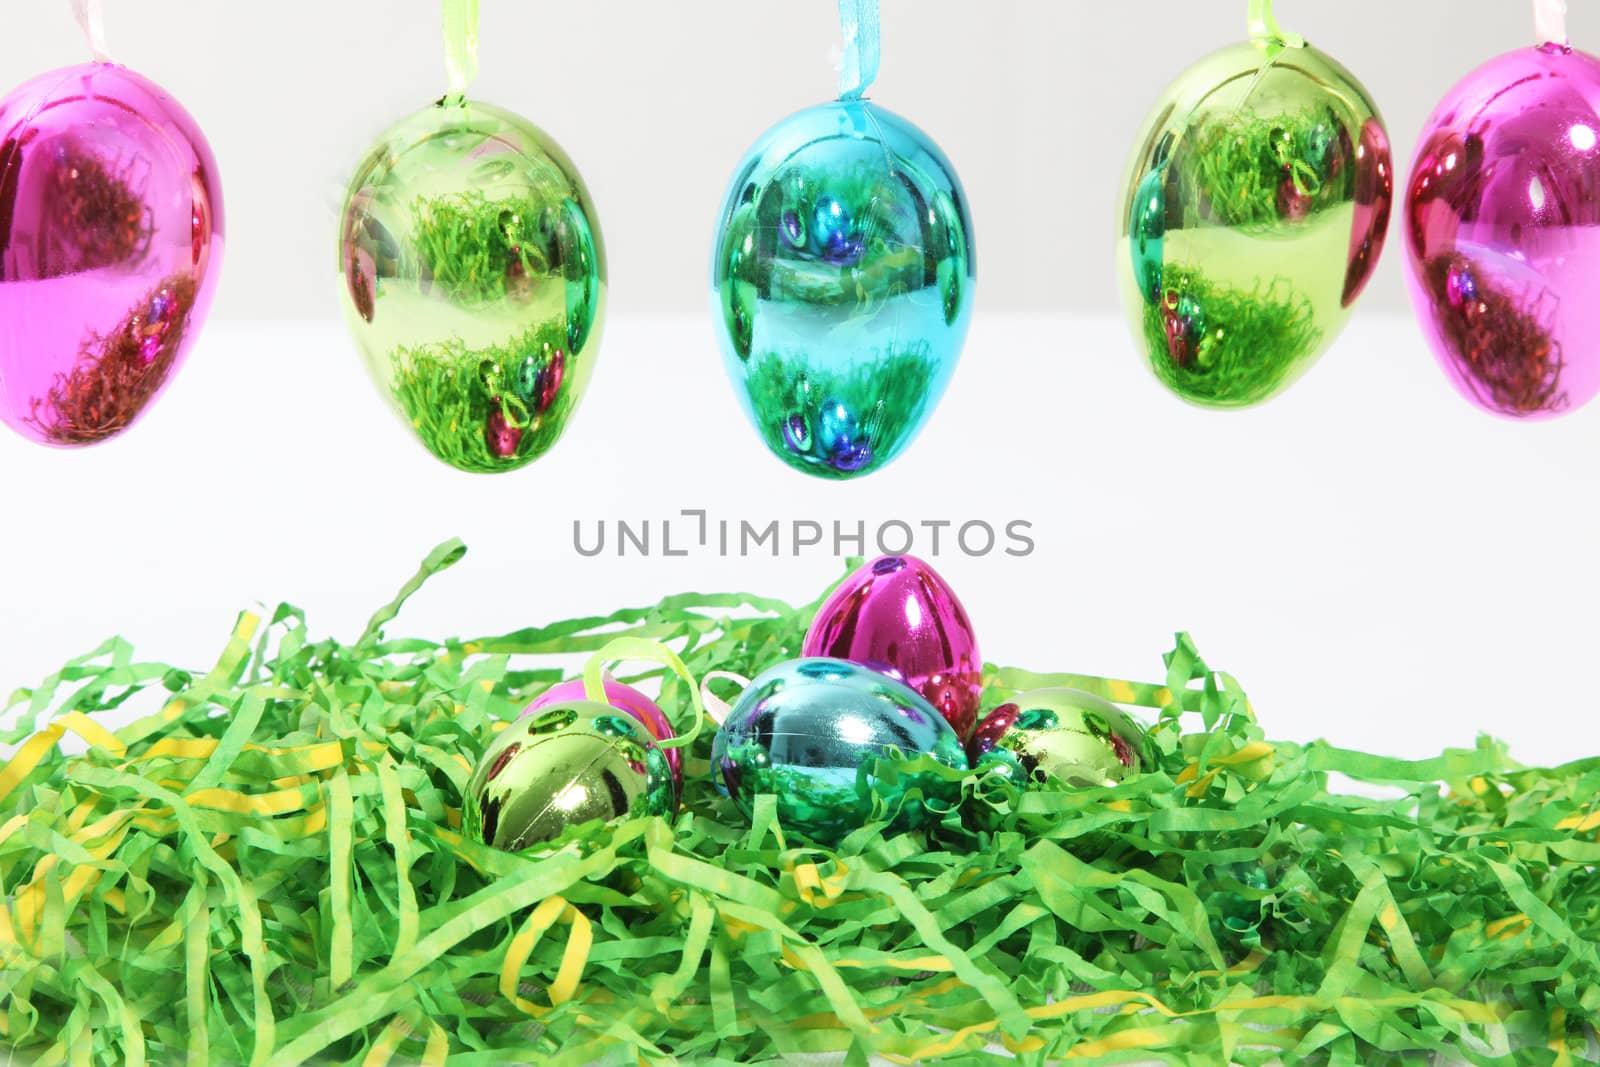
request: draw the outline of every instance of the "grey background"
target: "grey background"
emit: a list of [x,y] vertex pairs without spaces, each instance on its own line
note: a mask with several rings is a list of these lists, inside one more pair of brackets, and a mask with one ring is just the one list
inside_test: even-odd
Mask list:
[[[1116,306],[1110,247],[1122,171],[1143,118],[1169,80],[1201,55],[1244,36],[1245,0],[883,0],[884,65],[873,99],[917,122],[943,145],[967,183],[978,232],[981,309],[992,312],[1106,312]],[[483,0],[480,96],[529,116],[567,148],[591,185],[610,254],[614,314],[703,311],[707,252],[719,200],[744,149],[779,117],[833,95],[839,39],[834,0]],[[437,0],[104,0],[112,54],[167,87],[194,113],[213,142],[225,184],[229,248],[216,314],[225,318],[337,317],[335,259],[330,246],[343,185],[362,152],[385,125],[439,95],[444,83]],[[1528,0],[1278,0],[1280,20],[1341,61],[1368,85],[1388,122],[1402,177],[1426,114],[1453,82],[1493,54],[1530,43],[1534,25]],[[87,57],[65,0],[11,0],[0,8],[0,82],[7,84]],[[1368,299],[1394,311],[1405,306],[1399,259],[1392,244]],[[1573,0],[1572,38],[1600,45],[1596,0]]]

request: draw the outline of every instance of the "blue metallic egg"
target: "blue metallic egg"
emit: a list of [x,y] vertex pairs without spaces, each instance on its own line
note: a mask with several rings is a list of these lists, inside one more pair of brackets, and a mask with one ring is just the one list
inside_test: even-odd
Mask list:
[[969,764],[961,741],[945,720],[923,697],[902,683],[866,667],[837,659],[809,658],[782,663],[753,680],[728,715],[712,744],[712,773],[716,787],[750,817],[757,795],[775,794],[780,825],[829,846],[872,819],[877,801],[880,814],[893,815],[895,827],[910,828],[926,823],[930,811],[913,792],[952,804],[960,791],[935,774],[898,774],[890,782],[874,774],[874,760],[898,756],[909,760],[924,755],[951,768],[965,770]]
[[[875,471],[898,456],[918,433],[949,385],[969,328],[975,276],[971,221],[964,192],[952,165],[928,137],[909,122],[864,100],[836,101],[798,113],[766,133],[742,162],[725,201],[713,261],[713,301],[727,369],[746,412],[772,451],[792,467],[825,478],[848,478]],[[858,428],[845,437],[823,431],[826,404],[841,403]],[[790,429],[793,416],[818,429],[803,445]]]
[[857,420],[845,402],[837,399],[828,399],[821,407],[818,423],[818,444],[826,454],[835,455],[852,448],[860,429]]

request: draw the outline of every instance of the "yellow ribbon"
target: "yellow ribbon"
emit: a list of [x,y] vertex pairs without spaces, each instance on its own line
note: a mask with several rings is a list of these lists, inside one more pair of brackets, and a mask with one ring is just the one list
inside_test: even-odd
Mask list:
[[592,922],[561,896],[552,896],[545,899],[536,907],[507,948],[501,971],[499,990],[518,1009],[537,1018],[551,1010],[520,996],[519,979],[540,939],[558,921],[569,923],[572,928],[557,976],[546,990],[553,1007],[569,1002],[575,995],[593,943]]

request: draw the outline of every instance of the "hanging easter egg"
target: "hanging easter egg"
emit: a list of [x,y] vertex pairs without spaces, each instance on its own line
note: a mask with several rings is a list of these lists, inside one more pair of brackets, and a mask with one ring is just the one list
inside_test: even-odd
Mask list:
[[[646,727],[655,741],[669,741],[677,738],[671,722],[656,703],[637,689],[617,681],[607,673],[603,681],[606,702],[613,708],[626,712]],[[587,701],[586,689],[582,679],[574,679],[554,685],[529,704],[523,714],[524,718],[538,714],[541,710],[554,705]],[[662,749],[671,771],[675,796],[682,796],[682,763],[681,748]]]
[[1536,421],[1576,410],[1600,392],[1600,59],[1558,44],[1504,54],[1472,72],[1448,93],[1425,125],[1405,199],[1404,228],[1410,293],[1425,334],[1449,380],[1473,404],[1496,415]]
[[935,707],[963,740],[971,736],[982,694],[982,657],[967,613],[951,588],[927,563],[910,556],[884,556],[865,565],[838,587],[819,610],[805,636],[803,656],[840,658],[882,670],[913,688]]
[[355,173],[342,214],[339,255],[347,317],[368,368],[392,406],[434,456],[466,472],[504,472],[524,466],[548,451],[564,431],[589,381],[598,344],[606,289],[604,252],[590,197],[575,167],[552,140],[522,117],[484,103],[446,99],[401,121],[379,139]]
[[1023,694],[988,713],[979,724],[970,747],[972,765],[979,774],[999,773],[1022,788],[1047,783],[1081,788],[1120,783],[1152,767],[1154,757],[1146,732],[1127,714],[1110,702],[1088,693],[1064,688],[1039,690]]
[[771,451],[791,467],[823,478],[846,479],[876,471],[899,455],[919,432],[948,387],[967,334],[973,299],[974,255],[967,201],[953,166],[931,139],[908,121],[861,98],[878,72],[878,6],[860,1],[840,3],[846,45],[838,101],[807,109],[784,120],[763,135],[737,168],[720,217],[713,258],[713,308],[725,363],[744,410]]
[[897,827],[914,827],[928,820],[927,808],[907,795],[913,790],[952,801],[957,795],[942,779],[928,774],[900,774],[891,782],[873,773],[875,759],[927,756],[946,766],[964,770],[968,762],[960,739],[932,706],[909,687],[869,668],[835,659],[807,658],[779,664],[751,682],[727,716],[712,744],[712,775],[718,791],[730,796],[748,818],[758,795],[775,794],[780,825],[823,844],[833,844],[872,819],[875,805],[894,814]]
[[1333,59],[1275,27],[1268,12],[1252,41],[1223,49],[1186,70],[1164,93],[1141,134],[1122,198],[1116,261],[1122,296],[1138,345],[1158,379],[1183,399],[1205,407],[1234,408],[1263,402],[1282,391],[1308,369],[1341,331],[1376,265],[1385,240],[1394,190],[1389,140],[1377,110],[1361,83]]
[[29,440],[53,446],[84,446],[106,440],[135,423],[163,392],[192,350],[216,290],[223,244],[223,206],[217,168],[208,143],[191,116],[162,88],[123,66],[97,62],[42,74],[0,99],[0,420]]
[[519,851],[556,837],[568,828],[594,820],[669,814],[677,806],[671,768],[648,730],[633,717],[604,704],[577,701],[549,705],[505,728],[486,748],[469,779],[463,800],[463,829],[469,837],[508,851]]

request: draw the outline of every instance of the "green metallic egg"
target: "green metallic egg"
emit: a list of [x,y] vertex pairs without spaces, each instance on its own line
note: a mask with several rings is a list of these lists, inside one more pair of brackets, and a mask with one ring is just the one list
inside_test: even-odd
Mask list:
[[1063,688],[1032,691],[990,712],[978,725],[972,744],[972,764],[978,773],[999,773],[1023,787],[1053,782],[1066,786],[1089,787],[1117,784],[1140,774],[1153,764],[1154,755],[1146,732],[1133,719],[1115,705],[1089,693]]
[[[514,471],[542,457],[563,434],[583,396],[597,356],[608,290],[603,242],[592,198],[574,164],[548,135],[515,113],[475,101],[439,101],[392,126],[369,150],[350,184],[340,222],[339,265],[347,320],[374,381],[420,442],[437,458],[463,471],[486,473]],[[378,445],[364,441],[357,446],[366,454]]]
[[463,826],[467,836],[508,851],[520,851],[558,836],[572,825],[624,817],[670,814],[676,804],[671,765],[647,729],[634,718],[603,703],[572,702],[550,706],[509,726],[494,738],[479,760],[465,791]]
[[1194,64],[1166,90],[1145,124],[1126,178],[1118,222],[1117,269],[1123,300],[1139,349],[1159,380],[1184,400],[1209,408],[1239,408],[1263,402],[1280,393],[1311,367],[1344,327],[1381,256],[1393,199],[1392,159],[1384,123],[1366,88],[1334,59],[1303,42],[1266,37],[1224,49]]

